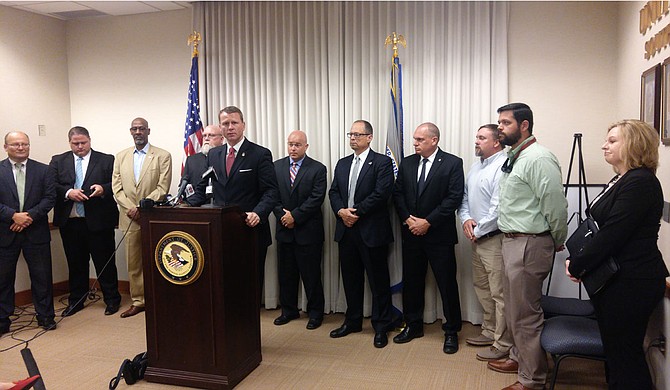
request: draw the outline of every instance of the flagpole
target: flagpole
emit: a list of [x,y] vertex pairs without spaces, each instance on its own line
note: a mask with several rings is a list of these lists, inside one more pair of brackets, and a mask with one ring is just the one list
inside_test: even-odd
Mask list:
[[191,67],[189,79],[188,98],[184,135],[184,143],[183,145],[184,151],[181,170],[183,171],[186,160],[189,156],[200,152],[203,141],[202,137],[203,125],[200,117],[199,94],[198,57],[198,46],[202,40],[201,34],[195,31],[189,35],[187,42],[189,46],[193,45]]
[[[394,32],[385,39],[385,47],[391,45],[393,52],[391,67],[390,92],[391,105],[387,132],[386,149],[386,155],[391,158],[394,174],[396,178],[403,155],[403,116],[402,93],[402,69],[398,54],[398,44],[406,48],[405,37]],[[405,327],[402,321],[402,290],[403,286],[402,265],[402,253],[401,240],[397,239],[391,246],[388,261],[394,316],[397,328]],[[391,212],[391,220],[394,237],[401,237],[401,231],[399,218],[395,212]]]

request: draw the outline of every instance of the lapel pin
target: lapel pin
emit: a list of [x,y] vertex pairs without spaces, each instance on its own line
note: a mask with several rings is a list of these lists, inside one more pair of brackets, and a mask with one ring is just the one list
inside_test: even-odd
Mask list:
[[243,157],[245,157],[245,153],[244,152],[240,155]]
[[443,160],[440,158],[439,157],[438,162],[441,162]]
[[367,165],[372,165],[372,161],[371,161],[367,163],[369,164]]

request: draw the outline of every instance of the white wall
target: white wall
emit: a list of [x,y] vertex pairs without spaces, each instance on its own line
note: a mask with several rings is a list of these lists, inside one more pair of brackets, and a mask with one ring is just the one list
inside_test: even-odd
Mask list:
[[[509,73],[510,101],[523,101],[533,109],[535,123],[534,132],[539,142],[549,147],[560,160],[566,178],[574,133],[579,132],[583,134],[582,144],[588,183],[606,183],[614,175],[602,158],[600,147],[603,142],[607,125],[617,120],[615,99],[617,79],[615,56],[617,44],[616,39],[616,21],[618,7],[615,2],[511,2],[509,36]],[[571,182],[577,183],[577,165],[575,161]]]
[[[31,158],[48,164],[52,155],[59,151],[53,147],[61,141],[59,133],[70,129],[70,101],[69,97],[65,34],[65,26],[64,22],[51,18],[12,9],[4,6],[0,7],[0,137],[11,131],[23,131],[29,135],[31,142]],[[55,282],[67,280],[67,266],[65,262],[59,234],[56,230],[52,236],[53,278]],[[17,271],[16,291],[22,291],[30,288],[26,263],[20,260]],[[38,125],[46,125],[46,136],[38,136]],[[7,158],[3,151],[2,159]]]
[[[618,72],[617,111],[620,117],[639,118],[640,102],[641,74],[646,70],[670,57],[670,49],[667,47],[648,60],[644,60],[644,43],[652,37],[659,31],[670,24],[670,15],[666,15],[644,35],[639,33],[639,12],[646,3],[641,1],[621,3],[619,17],[617,21],[619,28],[617,38],[619,43],[617,60]],[[666,338],[670,335],[670,300],[665,298],[662,307],[652,318],[648,335],[654,337],[662,328]],[[659,146],[660,166],[657,173],[662,185],[665,200],[670,202],[670,146]],[[670,389],[670,373],[667,356],[662,356],[657,350],[653,350],[649,355],[655,366],[663,368],[664,376],[664,383],[657,383],[657,389]],[[661,222],[661,229],[658,243],[666,263],[670,269],[670,224],[666,222]]]

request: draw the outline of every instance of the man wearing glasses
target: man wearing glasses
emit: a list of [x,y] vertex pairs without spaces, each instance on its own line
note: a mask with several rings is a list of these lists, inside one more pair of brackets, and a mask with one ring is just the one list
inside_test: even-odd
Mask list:
[[126,255],[132,302],[132,306],[121,314],[122,318],[133,316],[145,310],[141,244],[141,232],[139,222],[139,200],[146,198],[156,201],[162,201],[168,192],[171,182],[171,175],[172,165],[170,152],[149,144],[150,129],[146,120],[142,118],[136,118],[131,122],[130,133],[134,141],[134,146],[118,153],[114,162],[112,181],[112,189],[120,210],[119,221],[120,231],[127,232],[126,241]]
[[207,125],[203,131],[203,144],[199,153],[189,156],[186,160],[182,174],[182,180],[187,179],[188,183],[191,187],[190,191],[187,190],[187,194],[193,192],[200,181],[203,173],[207,170],[208,166],[207,161],[207,157],[209,150],[215,147],[223,145],[225,140],[221,128],[217,125]]
[[347,136],[354,154],[338,160],[334,173],[334,177],[329,194],[332,209],[337,218],[336,224],[335,239],[339,244],[339,257],[347,305],[344,325],[330,332],[330,337],[337,338],[362,330],[364,286],[364,269],[367,274],[372,294],[372,311],[371,322],[375,332],[373,345],[378,348],[384,348],[388,344],[387,333],[392,326],[392,311],[389,272],[387,260],[388,246],[393,241],[393,237],[387,204],[392,192],[394,179],[391,158],[370,150],[370,144],[373,137],[373,129],[369,121],[359,120],[354,122]]
[[48,165],[29,159],[30,145],[28,136],[22,132],[9,132],[4,139],[4,147],[8,158],[0,162],[0,245],[0,335],[9,332],[11,323],[10,316],[14,314],[14,289],[16,270],[19,254],[23,253],[30,274],[33,302],[37,315],[37,325],[47,330],[55,329],[52,283],[52,266],[50,248],[50,235],[47,214],[55,204],[55,184],[53,176],[48,174]]

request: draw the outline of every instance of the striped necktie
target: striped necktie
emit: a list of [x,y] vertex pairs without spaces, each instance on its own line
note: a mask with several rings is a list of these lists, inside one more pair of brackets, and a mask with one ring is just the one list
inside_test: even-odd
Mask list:
[[290,170],[290,178],[291,188],[293,185],[298,172],[298,164],[295,162],[294,161],[291,165]]

